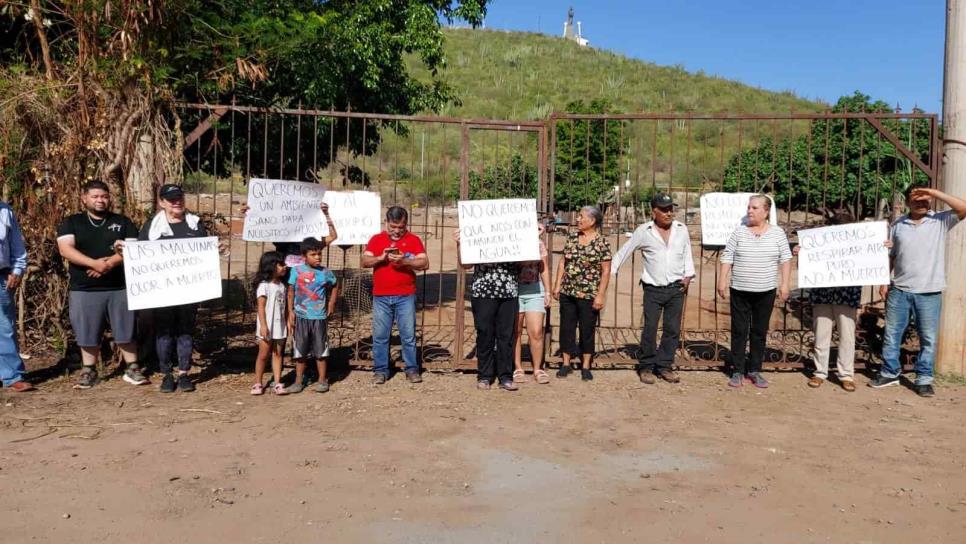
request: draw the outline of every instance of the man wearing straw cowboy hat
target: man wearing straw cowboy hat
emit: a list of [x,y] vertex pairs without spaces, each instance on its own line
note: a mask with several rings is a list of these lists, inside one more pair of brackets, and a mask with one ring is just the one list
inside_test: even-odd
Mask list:
[[[641,337],[637,371],[641,381],[647,384],[654,384],[657,376],[674,384],[680,380],[671,368],[679,343],[682,314],[686,293],[695,272],[688,229],[684,224],[673,219],[675,204],[671,196],[665,193],[658,193],[651,200],[653,220],[638,227],[614,257],[611,273],[616,275],[621,266],[635,250],[640,249],[643,258],[644,268],[640,281],[644,289],[644,320]],[[656,346],[657,328],[663,313],[663,332],[660,343]]]

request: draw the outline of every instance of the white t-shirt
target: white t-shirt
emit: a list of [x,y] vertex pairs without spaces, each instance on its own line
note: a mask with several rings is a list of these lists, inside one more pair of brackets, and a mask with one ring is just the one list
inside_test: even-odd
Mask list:
[[[258,286],[256,292],[257,298],[266,297],[265,309],[265,313],[268,324],[268,332],[271,340],[283,340],[287,337],[286,320],[286,287],[284,283],[262,282]],[[256,337],[262,339],[260,335],[263,325],[260,316],[257,319]]]

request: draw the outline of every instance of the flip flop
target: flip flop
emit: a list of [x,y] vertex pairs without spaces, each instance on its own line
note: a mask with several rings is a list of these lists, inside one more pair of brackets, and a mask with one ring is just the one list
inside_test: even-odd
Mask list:
[[250,391],[251,395],[262,395],[264,392],[264,386],[259,383],[255,383],[257,384],[252,385]]
[[524,369],[518,369],[513,372],[512,378],[514,382],[519,383],[524,383],[528,381]]
[[547,384],[551,381],[548,374],[544,369],[539,369],[534,372],[536,382],[539,384]]

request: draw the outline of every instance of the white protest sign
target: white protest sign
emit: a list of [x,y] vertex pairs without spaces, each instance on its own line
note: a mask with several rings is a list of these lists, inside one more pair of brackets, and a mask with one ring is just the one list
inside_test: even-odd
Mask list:
[[300,242],[308,237],[323,238],[328,235],[328,227],[320,206],[326,191],[322,185],[305,182],[263,179],[250,179],[248,186],[248,211],[245,216],[243,232],[243,239],[247,241],[262,242]]
[[151,241],[131,241],[124,244],[123,254],[128,306],[130,310],[165,307],[197,302],[221,297],[222,288],[217,237],[170,239]]
[[889,268],[889,250],[885,246],[888,226],[886,222],[862,222],[797,231],[801,249],[798,258],[798,286],[802,288],[876,285],[884,285],[890,283]]
[[378,193],[365,191],[352,191],[340,192],[330,191],[325,193],[324,200],[329,206],[329,213],[339,237],[332,244],[339,245],[366,245],[370,238],[381,231],[381,198]]
[[[745,220],[750,197],[757,193],[706,193],[700,197],[700,209],[702,240],[702,245],[717,246],[724,246],[733,231]],[[773,225],[777,225],[777,216],[773,200],[768,221]]]
[[539,240],[539,232],[537,226],[537,211],[535,199],[462,200],[458,204],[458,211],[460,235],[460,256],[462,264],[476,264],[502,262],[533,261],[540,259]]

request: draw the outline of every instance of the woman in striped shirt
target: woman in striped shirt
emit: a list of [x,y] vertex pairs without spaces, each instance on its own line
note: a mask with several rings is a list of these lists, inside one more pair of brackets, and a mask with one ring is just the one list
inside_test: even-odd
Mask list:
[[[749,199],[746,221],[732,233],[721,256],[717,291],[720,297],[727,298],[730,289],[732,373],[728,386],[740,387],[745,380],[761,388],[768,387],[768,381],[760,374],[764,357],[768,325],[776,296],[783,303],[788,297],[792,254],[784,230],[768,223],[772,202],[766,195],[758,194]],[[746,361],[745,348],[750,336],[750,350]]]

